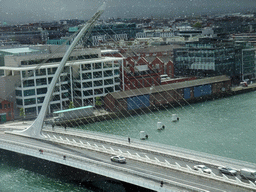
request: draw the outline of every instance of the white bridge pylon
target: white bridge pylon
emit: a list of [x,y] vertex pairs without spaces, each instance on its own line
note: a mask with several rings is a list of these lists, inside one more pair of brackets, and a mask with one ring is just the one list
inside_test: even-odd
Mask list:
[[50,102],[51,97],[53,93],[54,88],[59,77],[64,68],[65,65],[68,59],[74,48],[86,32],[93,27],[94,24],[97,20],[103,13],[106,7],[105,1],[98,9],[96,13],[93,16],[84,26],[75,38],[71,45],[69,47],[62,59],[56,71],[51,83],[49,87],[43,103],[42,107],[38,116],[35,120],[30,126],[25,129],[21,131],[16,131],[8,132],[8,133],[20,135],[30,137],[43,139],[44,138],[42,134],[41,133],[48,106]]

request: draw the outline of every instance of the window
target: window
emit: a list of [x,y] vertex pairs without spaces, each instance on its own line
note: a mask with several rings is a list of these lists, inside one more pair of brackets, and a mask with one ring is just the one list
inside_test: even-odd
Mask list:
[[92,82],[87,82],[83,83],[83,88],[88,88],[92,87]]
[[24,96],[30,96],[35,95],[35,89],[30,89],[32,90],[25,90],[24,92]]
[[42,78],[40,79],[36,79],[36,85],[38,86],[42,85],[46,85],[47,83],[46,78]]
[[44,99],[44,97],[38,97],[37,99],[37,103],[43,103]]
[[40,69],[36,70],[36,76],[41,76],[46,75],[46,69]]
[[39,88],[41,89],[37,89],[37,95],[44,94],[48,93],[47,92],[47,88]]
[[31,105],[36,104],[36,102],[35,98],[30,98],[32,99],[25,99],[24,102],[25,105]]
[[82,76],[83,79],[91,79],[92,77],[91,73],[83,73]]
[[93,72],[93,78],[101,78],[102,76],[102,72],[101,71],[99,72]]
[[34,80],[25,80],[23,83],[23,87],[29,87],[34,86]]
[[84,96],[88,96],[93,95],[92,90],[87,90],[89,91],[83,91]]
[[29,108],[25,108],[25,113],[32,113],[36,111],[36,107],[33,107]]
[[94,81],[94,87],[98,86],[102,86],[103,84],[103,82],[101,81]]
[[15,90],[16,94],[16,96],[22,96],[22,91],[20,90]]
[[[18,105],[23,105],[23,103],[22,99],[16,99],[17,106]],[[2,109],[2,106],[1,107]]]

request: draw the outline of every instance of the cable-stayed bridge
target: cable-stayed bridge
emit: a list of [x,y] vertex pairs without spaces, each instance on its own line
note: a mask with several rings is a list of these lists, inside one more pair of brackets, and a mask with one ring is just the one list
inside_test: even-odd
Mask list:
[[[250,191],[255,190],[256,186],[252,181],[243,180],[238,176],[230,176],[219,173],[217,167],[224,164],[232,166],[238,170],[243,167],[254,168],[256,164],[211,155],[155,143],[145,143],[138,140],[132,139],[130,144],[125,137],[107,135],[105,134],[80,131],[76,131],[70,128],[65,130],[63,127],[55,127],[53,131],[51,126],[45,126],[42,132],[44,139],[37,139],[10,134],[2,133],[0,136],[0,145],[2,149],[49,161],[87,171],[113,179],[125,182],[155,191],[180,191],[184,190],[189,191]],[[212,173],[205,173],[192,169],[195,164],[202,164],[206,165],[212,169]],[[110,157],[114,155],[123,155],[127,160],[127,164],[120,164],[110,161]],[[22,122],[18,123],[11,123],[7,125],[2,130],[21,128],[25,125]],[[89,179],[85,177],[80,179]],[[163,186],[160,185],[163,181]]]
[[[39,114],[36,120],[29,125],[23,123],[4,125],[2,131],[6,128],[6,132],[1,132],[0,139],[0,145],[1,149],[10,151],[41,159],[86,171],[109,178],[121,181],[156,191],[251,191],[256,189],[254,182],[247,180],[243,180],[238,176],[229,176],[219,173],[217,167],[225,164],[239,170],[246,164],[248,168],[255,168],[254,164],[191,151],[159,144],[149,143],[146,144],[140,141],[133,139],[129,143],[126,138],[118,136],[113,136],[81,131],[76,131],[69,128],[65,129],[55,126],[54,129],[50,126],[44,125],[44,122],[50,100],[53,96],[54,88],[61,73],[72,51],[83,36],[88,37],[90,31],[96,21],[104,11],[104,4],[79,32],[68,49],[57,69],[49,87]],[[110,156],[121,155],[127,159],[127,164],[118,164],[110,161]],[[203,164],[209,167],[213,170],[211,174],[200,171],[193,170],[194,165]],[[164,95],[161,99],[165,100],[167,96],[175,100],[176,98],[168,93]],[[154,115],[150,108],[146,109]],[[128,110],[127,115],[133,117]],[[140,115],[138,112],[134,111],[135,115]],[[141,99],[137,98],[140,104]],[[175,95],[180,95],[176,91]],[[119,121],[124,121],[121,117]],[[139,88],[136,92],[140,92]],[[122,114],[124,112],[118,111]]]

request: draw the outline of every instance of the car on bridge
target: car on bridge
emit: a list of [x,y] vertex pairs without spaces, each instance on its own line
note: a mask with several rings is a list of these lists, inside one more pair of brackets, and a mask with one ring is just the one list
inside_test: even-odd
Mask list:
[[122,156],[112,156],[111,159],[112,162],[125,163],[126,163],[126,158]]
[[194,168],[194,170],[200,170],[205,173],[209,173],[208,174],[212,173],[212,170],[206,166],[204,165],[195,165]]
[[218,170],[222,173],[232,175],[234,176],[237,175],[237,171],[234,169],[229,167],[223,166],[219,167],[218,166]]

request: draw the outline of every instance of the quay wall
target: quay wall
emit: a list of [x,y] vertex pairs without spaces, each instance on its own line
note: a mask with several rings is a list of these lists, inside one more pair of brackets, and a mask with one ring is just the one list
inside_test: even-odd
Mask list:
[[[216,82],[214,81],[210,83],[204,84],[202,80],[202,85],[198,84],[185,86],[181,88],[164,90],[155,92],[150,94],[149,93],[134,95],[130,97],[125,96],[121,97],[121,93],[109,94],[106,97],[104,101],[105,103],[105,108],[108,113],[101,115],[96,115],[74,119],[66,121],[58,122],[57,125],[65,125],[72,127],[78,126],[84,124],[91,123],[113,119],[118,117],[119,118],[126,117],[131,115],[140,113],[141,111],[148,112],[156,110],[163,108],[163,109],[184,105],[206,101],[228,97],[238,94],[242,94],[256,90],[256,83],[249,84],[248,87],[237,86],[233,87],[229,79],[223,79],[225,80]],[[142,91],[138,93],[144,93]]]

